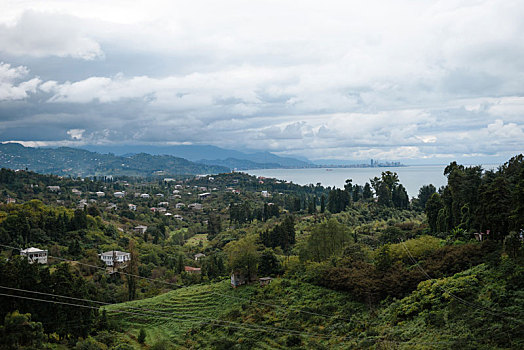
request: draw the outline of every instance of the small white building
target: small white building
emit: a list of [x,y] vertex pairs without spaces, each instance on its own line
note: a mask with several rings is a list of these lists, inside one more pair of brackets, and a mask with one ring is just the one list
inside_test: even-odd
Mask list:
[[197,253],[194,257],[196,262],[197,261],[200,259],[205,257],[206,255],[202,253]]
[[165,202],[161,202],[157,205],[162,206],[166,207],[169,206],[169,202],[167,202],[163,201]]
[[12,198],[7,198],[6,203],[8,204],[12,204],[16,203],[16,199]]
[[195,210],[202,210],[203,208],[202,204],[198,203],[193,203],[188,205],[188,208]]
[[140,194],[140,198],[142,198],[146,199],[150,198],[150,195],[148,194]]
[[104,197],[105,195],[105,193],[101,191],[97,191],[96,194],[98,197]]
[[42,264],[47,264],[48,250],[42,250],[37,248],[31,247],[20,251],[20,255],[22,256],[26,256],[29,262],[32,263],[36,262]]
[[125,192],[117,191],[119,192],[114,192],[114,197],[119,198],[123,198],[125,196]]
[[140,233],[138,234],[142,234],[146,232],[148,227],[143,225],[139,225],[134,228],[135,232]]
[[60,190],[60,186],[47,186],[48,190],[54,192],[59,192]]
[[71,192],[75,195],[81,195],[82,193],[83,192],[77,189],[72,189]]
[[128,209],[132,211],[136,211],[137,210],[137,206],[134,204],[128,204]]
[[207,192],[205,193],[203,193],[198,195],[200,199],[204,199],[209,197],[211,194],[212,193]]
[[131,260],[131,256],[130,253],[119,251],[110,251],[99,254],[100,259],[108,266],[113,266],[115,262],[118,263],[124,263]]
[[176,209],[180,209],[186,206],[184,205],[186,204],[179,202],[181,203],[178,203],[175,205]]
[[267,198],[270,196],[269,192],[267,191],[261,191],[261,193],[262,197]]

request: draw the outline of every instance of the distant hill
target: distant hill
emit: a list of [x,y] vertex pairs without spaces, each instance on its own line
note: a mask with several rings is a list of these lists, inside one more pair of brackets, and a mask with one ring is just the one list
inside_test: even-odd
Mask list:
[[48,173],[60,175],[85,176],[117,175],[138,176],[163,175],[204,174],[230,172],[229,167],[200,164],[181,158],[168,155],[152,155],[144,153],[135,154],[128,157],[119,156],[112,154],[102,154],[81,149],[65,147],[55,148],[37,148],[25,147],[19,144],[0,144],[0,167],[15,169],[26,169],[42,173]]
[[[162,146],[134,145],[106,146],[102,146],[86,145],[81,148],[101,153],[113,153],[117,155],[121,155],[141,153],[146,153],[154,155],[170,155],[187,159],[194,162],[202,160],[207,164],[227,164],[233,159],[236,161],[247,161],[259,164],[252,164],[256,168],[260,168],[260,164],[269,164],[273,168],[277,167],[292,168],[302,168],[312,166],[311,162],[288,157],[281,157],[269,152],[243,152],[225,149],[219,147],[208,145],[184,145]],[[218,160],[226,161],[228,162],[213,162]],[[240,168],[236,166],[230,166],[233,168]],[[244,170],[248,167],[241,166]]]
[[258,163],[243,159],[229,158],[223,160],[221,159],[212,160],[204,159],[198,161],[198,163],[209,165],[215,165],[224,166],[233,169],[241,170],[252,169],[264,169],[281,168],[282,166],[276,163]]

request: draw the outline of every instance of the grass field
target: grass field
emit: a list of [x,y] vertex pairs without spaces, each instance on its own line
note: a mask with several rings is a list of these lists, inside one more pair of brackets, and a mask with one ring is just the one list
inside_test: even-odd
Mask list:
[[207,234],[197,234],[190,238],[189,238],[185,244],[187,246],[198,246],[202,241],[202,247],[205,248],[208,246],[209,242],[207,238]]

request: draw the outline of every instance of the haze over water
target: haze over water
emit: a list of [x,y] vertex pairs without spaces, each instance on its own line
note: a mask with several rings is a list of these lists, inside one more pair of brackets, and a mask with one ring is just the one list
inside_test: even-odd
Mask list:
[[290,181],[294,183],[302,185],[313,184],[320,182],[323,186],[327,186],[343,188],[346,179],[353,179],[353,184],[363,185],[375,176],[380,177],[381,173],[389,170],[398,174],[400,182],[406,189],[410,197],[414,197],[418,195],[419,188],[426,184],[433,184],[437,189],[441,186],[447,184],[447,179],[443,174],[446,165],[425,165],[423,166],[389,167],[363,168],[317,168],[295,169],[264,169],[250,170],[244,171],[251,175],[267,177]]

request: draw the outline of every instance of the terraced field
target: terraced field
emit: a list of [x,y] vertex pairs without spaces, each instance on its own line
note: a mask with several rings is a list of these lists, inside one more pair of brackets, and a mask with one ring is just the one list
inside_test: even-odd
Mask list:
[[[306,284],[292,284],[285,280],[276,280],[269,286],[262,288],[256,285],[246,286],[232,290],[228,281],[205,285],[198,285],[180,289],[152,298],[113,305],[106,307],[108,317],[121,325],[127,332],[129,339],[135,341],[142,327],[147,333],[146,343],[150,345],[162,340],[168,340],[175,346],[182,348],[212,347],[217,348],[228,348],[234,344],[243,344],[242,348],[283,348],[286,339],[294,336],[308,341],[313,340],[324,343],[326,340],[321,335],[331,332],[330,328],[340,328],[347,322],[341,318],[355,311],[355,304],[348,301],[347,297],[342,294]],[[313,313],[332,313],[332,318],[319,317]],[[277,304],[283,307],[276,308],[262,303]],[[303,336],[307,333],[320,335],[319,337]],[[344,337],[341,330],[339,336]]]
[[225,295],[231,292],[228,281],[224,281],[217,284],[192,286],[172,291],[156,297],[152,298],[108,306],[106,309],[110,318],[116,320],[136,335],[140,328],[144,328],[148,334],[147,342],[152,343],[159,339],[168,339],[177,344],[191,328],[210,323],[224,315],[230,308],[240,304],[242,300],[214,294],[218,292]]

